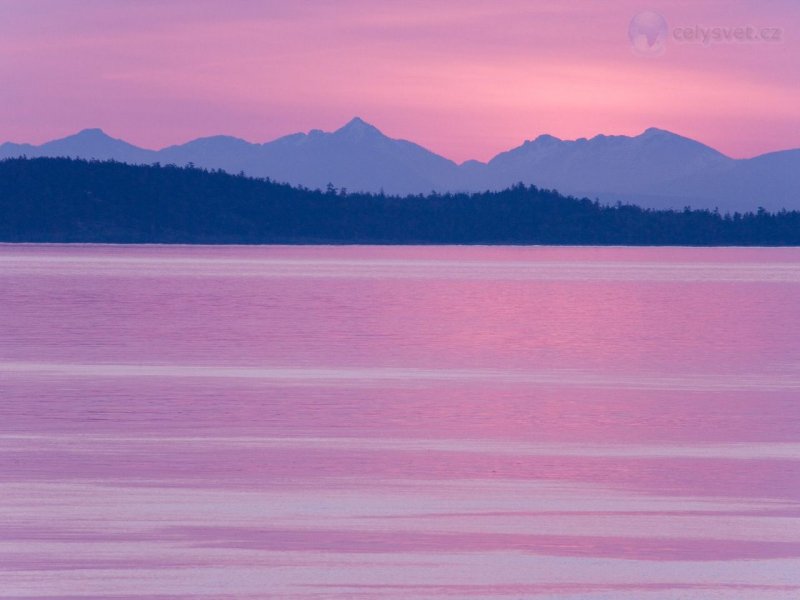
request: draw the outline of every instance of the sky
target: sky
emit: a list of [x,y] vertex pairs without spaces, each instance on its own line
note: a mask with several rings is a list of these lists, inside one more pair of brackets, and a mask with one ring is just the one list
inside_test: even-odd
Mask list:
[[[0,0],[0,141],[40,143],[94,126],[142,147],[158,148],[203,136],[225,134],[261,143],[297,131],[336,129],[357,115],[394,137],[410,139],[453,160],[485,159],[544,133],[570,140],[604,133],[634,135],[654,126],[697,139],[737,158],[800,146],[800,0],[614,0],[503,1],[449,0]],[[631,21],[643,12],[660,14],[666,27],[633,31],[661,33],[651,46],[634,45],[629,34]],[[736,28],[753,27],[755,39],[735,39]],[[720,39],[690,39],[718,27]]]

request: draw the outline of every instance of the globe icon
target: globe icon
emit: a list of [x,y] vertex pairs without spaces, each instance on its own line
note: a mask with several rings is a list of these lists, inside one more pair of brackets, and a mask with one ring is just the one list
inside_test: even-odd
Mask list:
[[629,25],[628,34],[633,52],[642,56],[660,56],[665,52],[668,33],[668,27],[666,19],[659,13],[647,11],[639,13],[633,17]]

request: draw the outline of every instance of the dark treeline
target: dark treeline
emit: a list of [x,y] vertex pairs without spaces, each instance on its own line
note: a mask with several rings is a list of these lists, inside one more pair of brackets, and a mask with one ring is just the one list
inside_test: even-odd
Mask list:
[[134,166],[121,163],[48,158],[0,161],[0,242],[60,242],[254,244],[258,243],[457,244],[737,245],[800,245],[800,212],[725,214],[703,210],[647,210],[631,205],[606,206],[594,201],[563,196],[554,191],[519,185],[500,192],[393,197],[376,194],[349,193],[330,187],[324,191],[298,188],[265,180],[170,165]]

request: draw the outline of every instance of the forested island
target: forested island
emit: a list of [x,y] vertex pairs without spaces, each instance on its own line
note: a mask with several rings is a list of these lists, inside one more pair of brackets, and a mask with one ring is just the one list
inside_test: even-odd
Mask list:
[[503,191],[466,194],[432,194],[401,197],[350,192],[330,186],[325,190],[311,190],[225,172],[158,164],[139,166],[110,161],[91,161],[62,158],[17,158],[0,161],[0,242],[243,244],[497,244],[761,246],[800,245],[800,211],[720,214],[709,210],[648,210],[632,205],[604,205],[592,199],[563,196],[559,192],[520,184]]

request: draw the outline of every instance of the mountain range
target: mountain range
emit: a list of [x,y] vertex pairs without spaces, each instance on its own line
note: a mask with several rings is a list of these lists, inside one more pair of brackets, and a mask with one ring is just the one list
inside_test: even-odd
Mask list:
[[564,140],[545,134],[498,155],[487,162],[471,161],[458,164],[409,141],[391,138],[360,118],[355,118],[333,133],[319,130],[289,135],[260,145],[230,136],[207,137],[157,150],[144,149],[109,136],[99,129],[86,129],[74,135],[39,145],[9,143],[0,144],[0,159],[15,157],[71,157],[118,161],[133,164],[157,163],[195,166],[262,177],[315,189],[332,185],[352,191],[368,191],[402,195],[447,192],[499,190],[520,182],[611,203],[619,201],[651,208],[718,208],[722,212],[753,210],[761,206],[769,210],[800,209],[800,149],[773,152],[748,159],[733,159],[695,140],[653,127],[636,136],[599,135],[590,139]]

